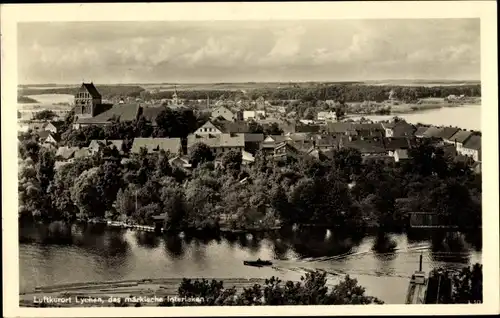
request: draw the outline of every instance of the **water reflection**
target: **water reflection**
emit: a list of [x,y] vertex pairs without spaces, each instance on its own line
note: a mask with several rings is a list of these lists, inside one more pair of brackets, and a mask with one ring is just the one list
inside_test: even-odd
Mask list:
[[439,262],[454,263],[467,264],[469,261],[469,250],[464,238],[464,235],[460,233],[439,233],[433,237],[432,242],[432,251],[431,256],[434,261]]
[[160,243],[160,239],[155,233],[147,232],[135,232],[134,235],[136,242],[139,246],[144,247],[150,249],[156,248],[158,247]]
[[[115,229],[102,231],[94,227],[76,226],[71,229],[71,245],[44,244],[43,234],[46,230],[27,228],[20,231],[20,237],[27,241],[34,238],[36,243],[20,243],[20,283],[23,288],[44,285],[80,281],[117,280],[150,277],[208,277],[221,278],[225,277],[242,278],[259,277],[266,278],[276,274],[284,279],[294,279],[308,271],[319,268],[335,275],[350,274],[360,279],[360,283],[370,292],[389,302],[401,302],[398,297],[407,288],[408,276],[418,268],[418,255],[423,254],[425,272],[436,266],[456,266],[469,262],[480,261],[480,253],[475,251],[477,247],[470,241],[479,240],[473,235],[464,235],[441,233],[423,233],[403,234],[389,233],[355,234],[335,229],[306,229],[290,232],[255,233],[249,238],[245,234],[225,233],[221,238],[170,235],[162,237],[149,233]],[[241,261],[256,258],[273,260],[273,268],[251,268],[243,265]],[[380,288],[389,276],[397,291]],[[387,250],[392,241],[394,249]],[[386,247],[381,250],[375,246]]]
[[165,249],[167,253],[168,256],[173,257],[180,257],[184,256],[184,252],[183,240],[177,236],[167,236],[164,238],[165,244]]

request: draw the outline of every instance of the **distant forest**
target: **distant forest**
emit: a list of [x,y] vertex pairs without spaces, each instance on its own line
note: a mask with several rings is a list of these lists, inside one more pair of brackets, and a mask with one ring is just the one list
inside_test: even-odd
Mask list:
[[[430,87],[422,86],[363,85],[347,84],[321,85],[316,86],[275,88],[262,88],[252,89],[247,92],[221,89],[205,90],[194,90],[178,91],[179,98],[190,100],[205,99],[227,99],[233,100],[244,99],[255,100],[261,96],[268,100],[300,100],[304,101],[325,100],[331,100],[347,102],[380,101],[388,100],[389,92],[392,90],[396,99],[406,102],[414,102],[423,98],[444,98],[450,95],[464,95],[470,97],[481,97],[481,84]],[[140,86],[108,85],[106,86],[96,86],[104,98],[129,97],[141,97],[145,99],[171,99],[174,91],[165,91],[150,93]],[[20,95],[49,94],[75,94],[78,88],[33,89],[25,88],[20,90]]]

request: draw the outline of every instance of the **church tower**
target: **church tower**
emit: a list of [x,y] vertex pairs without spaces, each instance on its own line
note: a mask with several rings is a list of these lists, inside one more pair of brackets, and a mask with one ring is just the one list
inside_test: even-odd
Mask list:
[[179,105],[179,103],[177,91],[176,86],[174,86],[174,92],[172,96],[172,101],[173,105]]
[[79,118],[87,118],[96,116],[98,111],[97,109],[98,105],[102,104],[102,97],[92,82],[90,83],[83,83],[74,97],[75,111],[75,115]]

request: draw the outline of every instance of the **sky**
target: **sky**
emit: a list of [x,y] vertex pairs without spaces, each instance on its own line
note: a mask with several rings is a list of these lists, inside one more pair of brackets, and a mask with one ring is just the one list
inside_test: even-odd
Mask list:
[[124,83],[180,83],[302,81],[352,81],[398,79],[429,79],[480,80],[480,19],[395,19],[391,20],[307,20],[285,21],[241,21],[95,22],[34,22],[18,24],[18,80],[20,84],[41,84],[45,83],[74,84],[86,81],[103,84]]

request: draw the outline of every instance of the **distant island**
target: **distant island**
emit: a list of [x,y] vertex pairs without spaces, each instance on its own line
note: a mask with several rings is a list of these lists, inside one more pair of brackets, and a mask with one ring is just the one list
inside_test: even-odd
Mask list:
[[32,98],[25,96],[18,96],[17,101],[19,103],[38,103],[40,102]]

